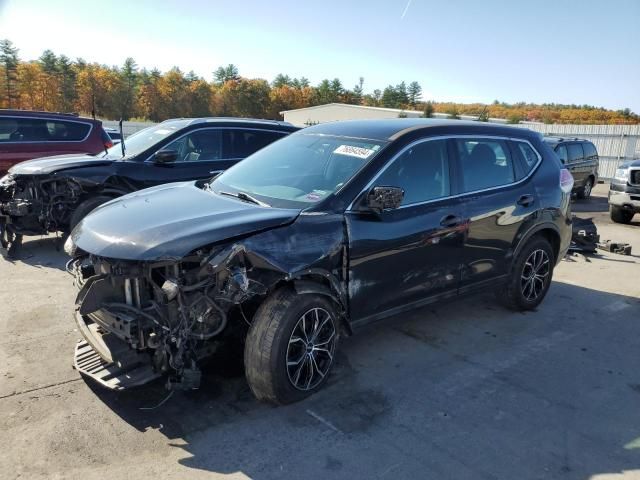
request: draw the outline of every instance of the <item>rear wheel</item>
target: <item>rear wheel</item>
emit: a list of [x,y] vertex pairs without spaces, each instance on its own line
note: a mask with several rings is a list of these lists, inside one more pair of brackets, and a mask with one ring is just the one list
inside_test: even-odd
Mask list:
[[592,178],[588,178],[585,184],[577,193],[577,197],[580,199],[587,199],[591,196],[593,185],[593,180]]
[[514,310],[521,311],[535,309],[545,297],[551,283],[555,259],[551,245],[546,239],[540,236],[532,239],[528,242],[515,259],[504,299],[507,306]]
[[633,211],[626,210],[622,208],[617,206],[611,205],[610,208],[610,217],[615,223],[619,223],[626,224],[630,223],[634,215]]
[[333,364],[338,342],[338,325],[334,307],[329,299],[320,295],[307,294],[299,295],[290,289],[284,288],[273,293],[259,308],[255,315],[246,339],[244,356],[246,377],[250,387],[257,399],[279,404],[286,404],[301,400],[319,390],[326,382]]
[[82,219],[92,211],[99,206],[111,200],[113,197],[105,196],[96,196],[88,199],[80,203],[76,208],[72,214],[70,218],[69,225],[69,232],[73,230]]

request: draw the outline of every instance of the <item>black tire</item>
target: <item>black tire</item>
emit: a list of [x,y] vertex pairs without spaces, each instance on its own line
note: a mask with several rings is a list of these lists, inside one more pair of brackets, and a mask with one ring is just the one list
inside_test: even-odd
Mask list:
[[[339,333],[336,313],[331,301],[326,296],[307,294],[298,295],[291,288],[281,288],[268,297],[257,310],[246,338],[244,354],[245,374],[251,390],[257,399],[276,404],[287,404],[301,400],[322,388],[330,373],[337,347]],[[309,320],[313,320],[312,330],[321,323],[325,324],[315,336],[317,341],[309,338]],[[326,352],[315,351],[315,345],[324,345]],[[306,328],[305,335],[309,344],[304,341],[300,328]],[[307,387],[306,376],[314,379]],[[314,371],[323,373],[313,377]],[[300,360],[294,361],[297,356]]]
[[594,180],[590,177],[589,177],[586,182],[584,186],[580,188],[577,192],[577,198],[580,199],[587,199],[591,196]]
[[70,218],[69,225],[69,232],[71,232],[83,218],[96,208],[101,205],[113,199],[112,197],[106,196],[96,196],[88,199],[80,203],[76,208],[72,214]]
[[[535,309],[545,297],[552,280],[555,258],[552,248],[548,240],[541,236],[536,236],[529,240],[517,256],[513,264],[507,286],[506,294],[502,299],[507,307],[516,311],[523,311]],[[543,259],[538,267],[532,267],[537,261],[536,252]],[[534,289],[534,295],[530,289]]]
[[613,222],[618,223],[625,224],[629,224],[634,216],[634,212],[612,205],[610,207],[610,217]]
[[6,250],[7,257],[11,259],[16,258],[21,248],[23,240],[23,234],[16,234],[11,228],[6,225],[0,225],[0,246]]

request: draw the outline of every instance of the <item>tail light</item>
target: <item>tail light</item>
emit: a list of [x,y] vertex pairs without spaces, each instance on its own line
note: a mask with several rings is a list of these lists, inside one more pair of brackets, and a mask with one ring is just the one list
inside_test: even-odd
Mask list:
[[565,193],[569,193],[573,190],[574,180],[571,174],[567,169],[564,168],[560,170],[560,186],[561,190]]
[[107,132],[103,129],[101,133],[101,136],[103,143],[105,149],[111,148],[113,146],[113,142]]

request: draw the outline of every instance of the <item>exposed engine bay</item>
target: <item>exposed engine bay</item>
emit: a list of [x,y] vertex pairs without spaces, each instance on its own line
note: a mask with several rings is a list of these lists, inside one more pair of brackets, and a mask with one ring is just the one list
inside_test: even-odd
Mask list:
[[63,230],[68,227],[70,216],[80,200],[84,192],[82,186],[72,178],[43,176],[29,176],[21,175],[13,177],[8,175],[0,185],[0,214],[9,219],[6,225],[17,234],[41,234]]
[[[139,385],[156,376],[167,374],[167,388],[193,389],[199,386],[200,372],[197,362],[213,353],[239,327],[246,328],[262,296],[267,295],[268,287],[282,278],[282,274],[256,255],[247,255],[243,246],[235,245],[231,247],[199,251],[178,261],[141,262],[113,260],[92,256],[78,257],[68,263],[67,270],[74,276],[76,285],[80,290],[76,302],[78,322],[94,326],[93,332],[125,343],[137,353],[135,364],[147,361],[152,368],[147,370],[147,378],[135,378]],[[109,380],[126,372],[133,376],[126,365],[119,365],[117,370],[93,371]],[[96,352],[100,352],[100,347],[88,328],[81,324],[80,330]],[[76,357],[76,366],[82,373],[92,375],[91,371],[86,371]],[[117,388],[129,387],[126,380],[118,380]],[[108,354],[102,356],[103,363],[114,360]],[[109,381],[101,381],[106,387],[113,387]]]

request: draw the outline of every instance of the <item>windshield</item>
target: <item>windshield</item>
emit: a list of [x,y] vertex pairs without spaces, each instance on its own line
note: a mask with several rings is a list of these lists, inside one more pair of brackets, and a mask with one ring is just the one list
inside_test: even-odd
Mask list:
[[295,134],[273,143],[245,159],[216,178],[209,187],[216,192],[246,193],[274,206],[303,208],[321,201],[335,192],[351,178],[378,153],[386,143],[368,140],[308,134]]
[[[125,157],[129,157],[134,156],[148,149],[177,131],[180,130],[189,124],[190,120],[178,120],[176,121],[166,122],[141,130],[130,136],[124,139],[125,149]],[[118,158],[122,158],[122,146],[118,143],[107,150],[106,156]]]

